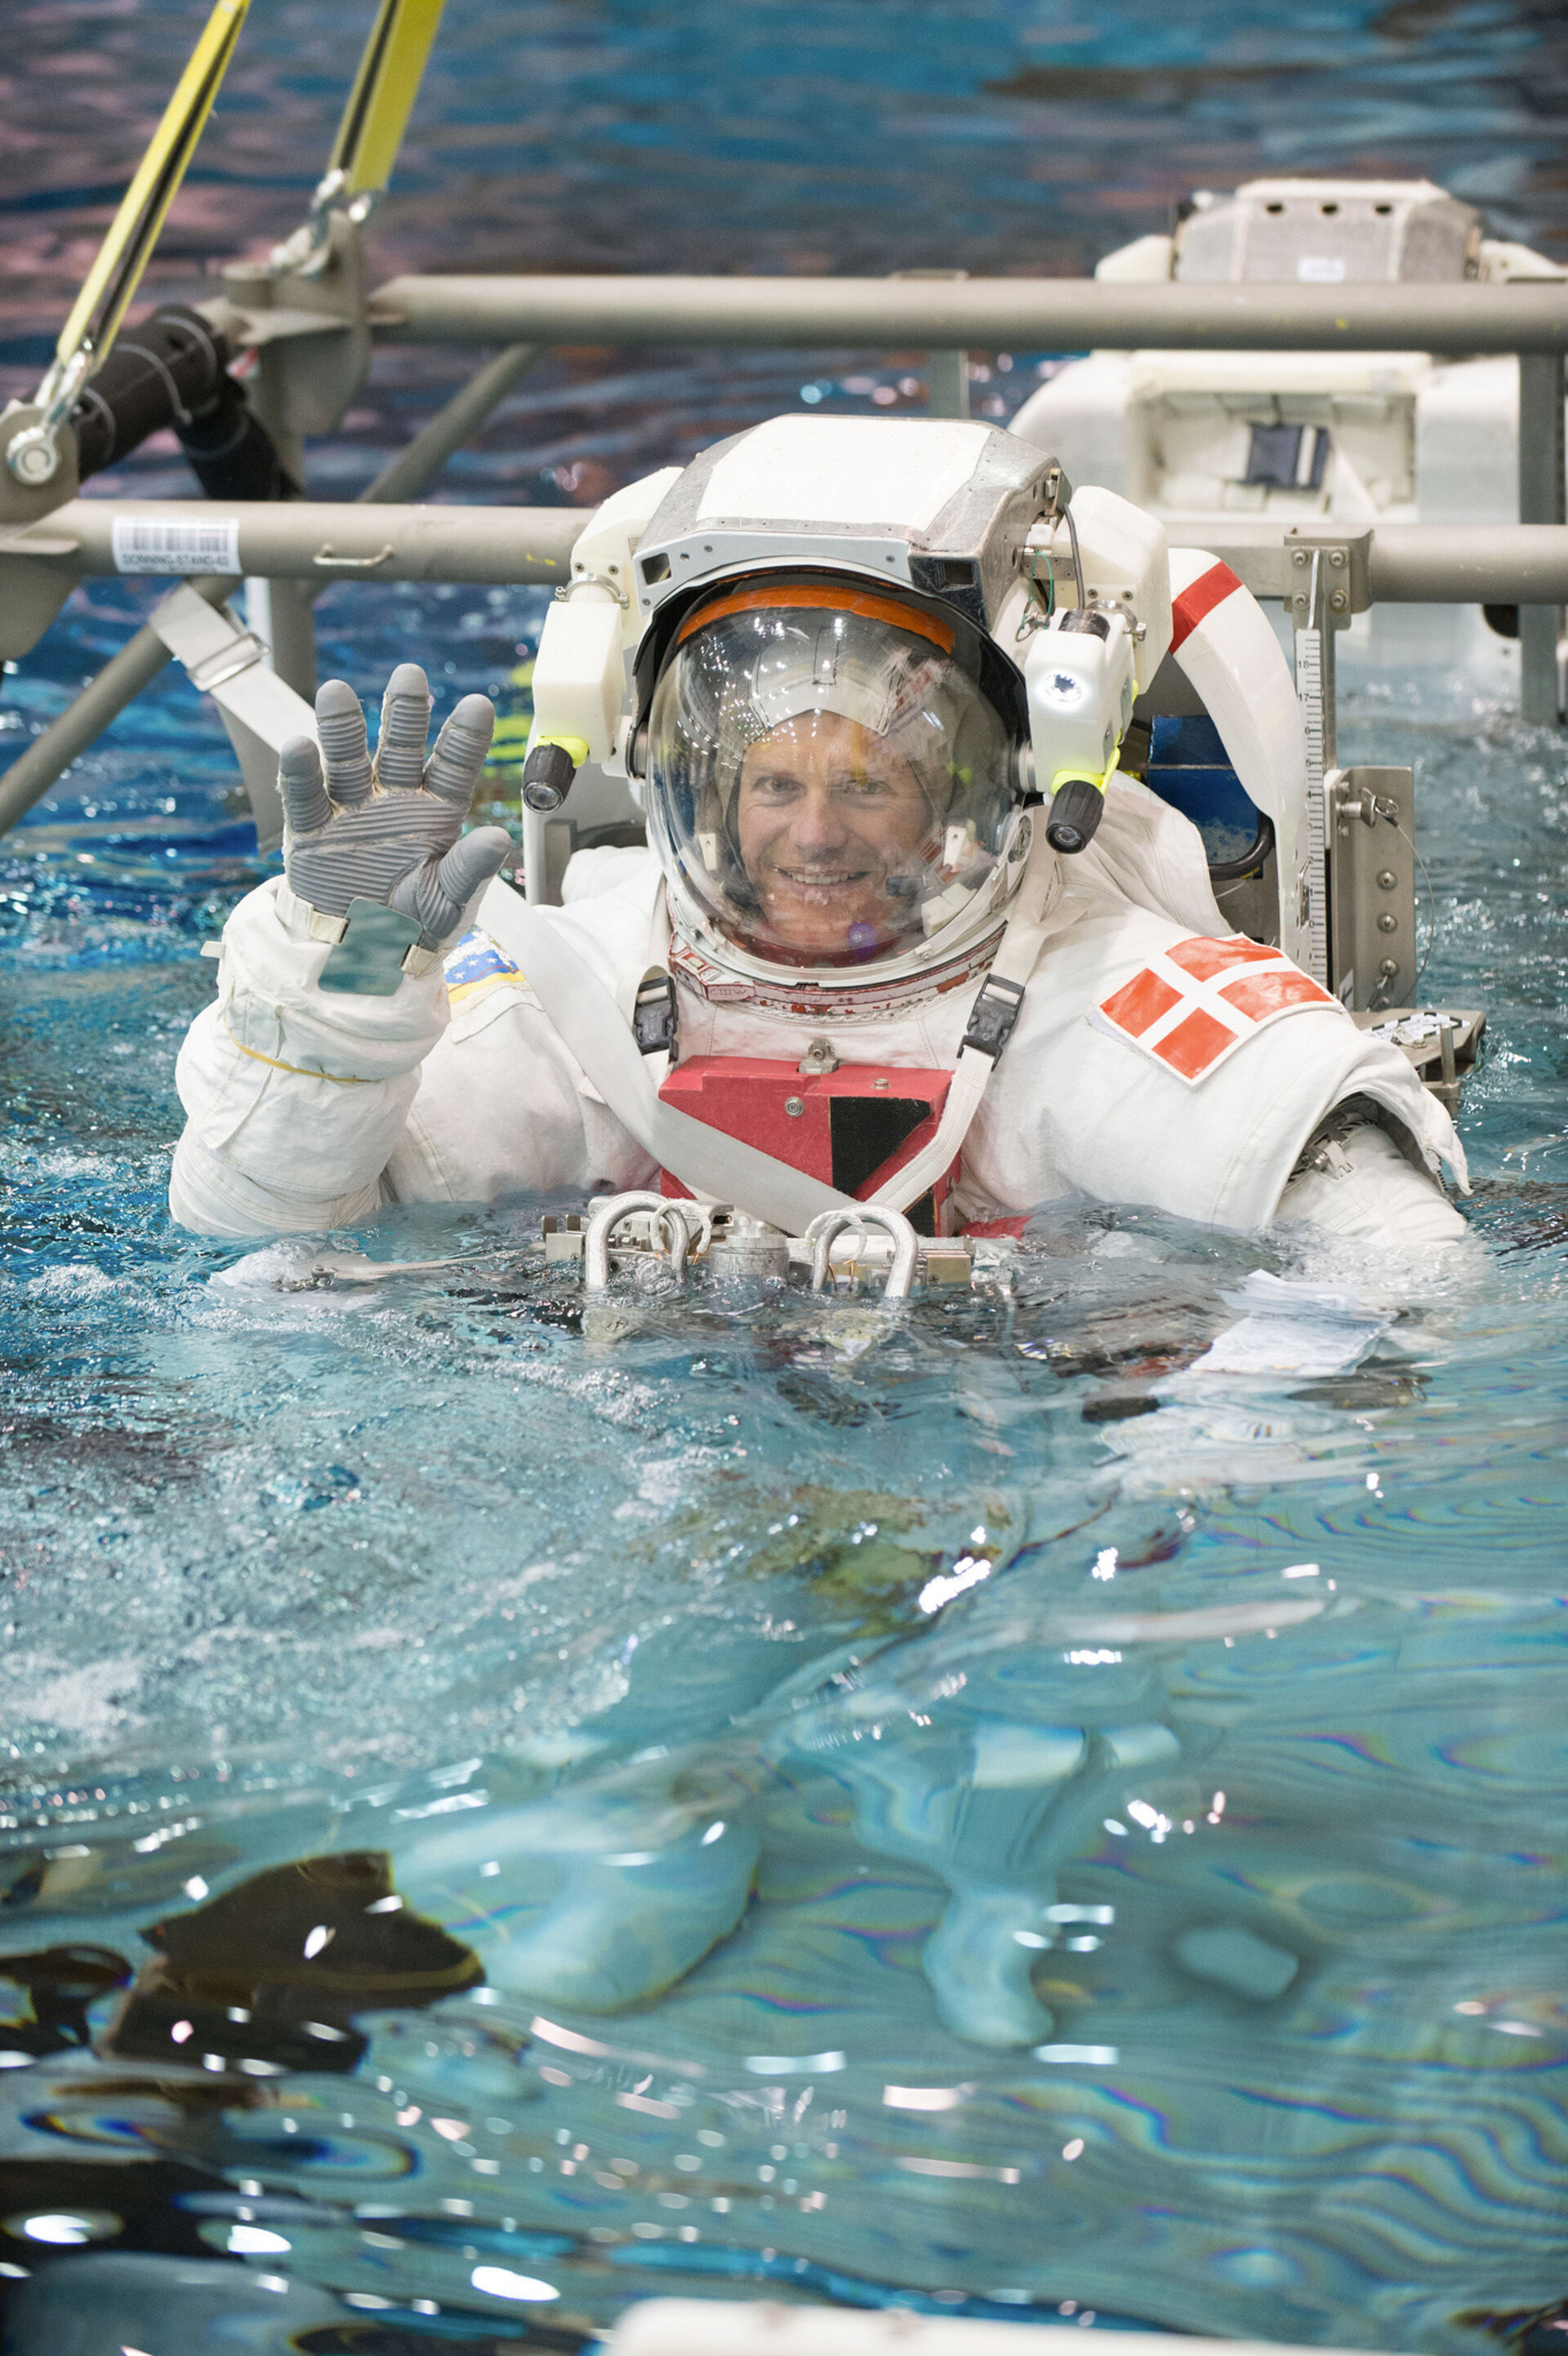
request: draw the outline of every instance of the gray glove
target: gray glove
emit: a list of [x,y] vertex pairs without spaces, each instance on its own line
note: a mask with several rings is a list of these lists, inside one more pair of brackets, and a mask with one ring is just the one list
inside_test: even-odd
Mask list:
[[286,874],[292,891],[323,915],[345,917],[356,897],[391,906],[421,925],[421,947],[433,950],[456,929],[468,901],[499,870],[512,845],[501,828],[487,826],[458,839],[492,735],[495,710],[487,697],[470,693],[456,706],[425,761],[431,700],[424,669],[411,662],[394,669],[385,691],[375,763],[369,758],[365,716],[354,691],[342,680],[325,682],[315,700],[320,745],[304,735],[288,740],[280,751],[280,787],[287,816]]

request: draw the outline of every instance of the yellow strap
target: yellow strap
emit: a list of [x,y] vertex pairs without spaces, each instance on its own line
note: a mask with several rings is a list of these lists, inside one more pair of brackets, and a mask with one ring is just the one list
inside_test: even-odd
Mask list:
[[[117,333],[189,163],[231,59],[249,6],[249,0],[218,0],[101,248],[58,341],[57,359],[64,364],[90,339],[95,360],[101,363]],[[102,317],[93,319],[102,302]]]
[[343,173],[342,193],[349,196],[384,188],[392,173],[442,14],[444,0],[383,0],[365,47],[335,143],[329,170]]
[[243,1055],[275,1069],[296,1076],[328,1081],[338,1086],[375,1085],[373,1079],[360,1076],[342,1076],[295,1066],[263,1055],[247,1046],[237,1038],[225,1022],[223,1027],[232,1045]]

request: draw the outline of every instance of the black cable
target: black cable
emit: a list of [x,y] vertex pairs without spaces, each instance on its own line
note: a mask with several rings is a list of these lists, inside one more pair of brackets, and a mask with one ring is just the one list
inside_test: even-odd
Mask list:
[[1086,608],[1087,601],[1084,574],[1076,524],[1069,504],[1063,512],[1068,525],[1075,575],[1078,605],[1080,612]]

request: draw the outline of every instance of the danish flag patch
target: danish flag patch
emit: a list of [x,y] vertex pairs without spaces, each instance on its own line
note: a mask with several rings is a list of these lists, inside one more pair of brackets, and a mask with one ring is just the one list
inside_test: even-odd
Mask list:
[[1261,1027],[1304,1007],[1338,1004],[1335,998],[1278,950],[1235,935],[1222,940],[1191,936],[1154,957],[1133,978],[1100,1003],[1090,1020],[1137,1046],[1190,1085],[1207,1076]]

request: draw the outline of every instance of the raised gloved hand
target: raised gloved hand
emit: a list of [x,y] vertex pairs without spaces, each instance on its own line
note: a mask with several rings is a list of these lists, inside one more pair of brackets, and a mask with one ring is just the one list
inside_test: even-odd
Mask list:
[[421,947],[431,951],[455,931],[470,899],[498,871],[512,847],[510,835],[499,827],[484,827],[458,839],[492,735],[495,711],[488,698],[475,693],[463,698],[444,724],[427,761],[424,755],[432,702],[424,672],[412,662],[396,667],[385,691],[377,755],[370,759],[364,713],[353,690],[342,680],[325,682],[315,700],[320,745],[304,735],[287,741],[280,752],[280,787],[287,816],[286,873],[291,890],[326,916],[346,916],[356,898],[391,906],[421,926]]

